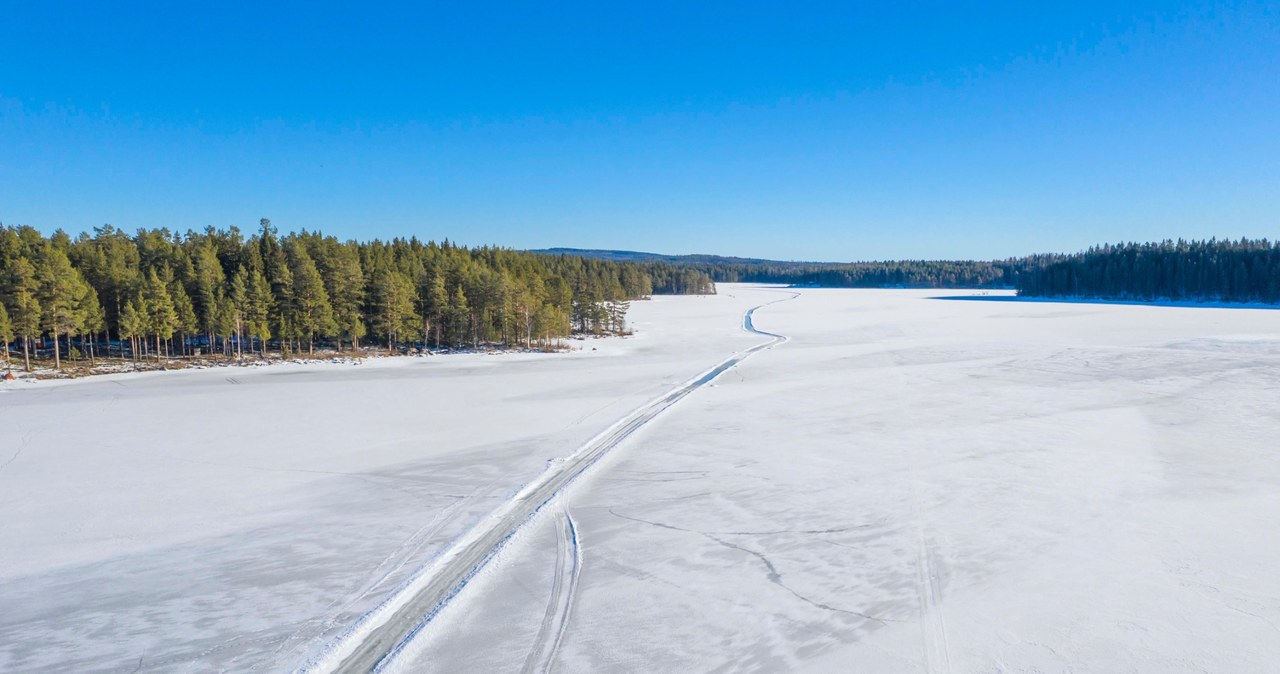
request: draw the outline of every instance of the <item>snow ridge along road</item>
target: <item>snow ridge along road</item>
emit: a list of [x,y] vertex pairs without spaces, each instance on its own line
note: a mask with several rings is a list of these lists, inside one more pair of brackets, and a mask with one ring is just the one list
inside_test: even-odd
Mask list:
[[708,370],[664,395],[638,408],[569,455],[554,461],[543,474],[525,486],[411,578],[379,606],[365,615],[349,630],[315,659],[298,670],[301,674],[376,672],[394,660],[408,642],[424,628],[501,549],[511,537],[569,484],[630,435],[673,405],[755,353],[785,343],[789,337],[756,329],[753,323],[754,312],[765,306],[797,298],[800,293],[789,293],[787,297],[753,307],[743,315],[743,329],[772,339],[734,354]]

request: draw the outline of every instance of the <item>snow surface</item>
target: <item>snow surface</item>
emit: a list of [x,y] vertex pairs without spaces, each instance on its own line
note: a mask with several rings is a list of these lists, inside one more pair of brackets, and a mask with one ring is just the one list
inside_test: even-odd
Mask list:
[[578,350],[567,354],[464,355],[372,360],[359,364],[314,364],[111,375],[71,381],[13,382],[0,392],[0,671],[282,671],[294,668],[380,601],[414,571],[543,470],[547,461],[569,453],[628,412],[735,351],[760,341],[739,329],[742,312],[769,292],[750,291],[707,297],[666,298],[633,303],[630,317],[635,337],[571,342]]
[[[744,363],[636,435],[604,466],[559,499],[575,521],[582,567],[554,665],[556,671],[1272,672],[1280,658],[1280,531],[1280,406],[1280,311],[932,300],[939,292],[804,289],[799,299],[756,312],[756,325],[793,339]],[[564,601],[555,595],[560,520],[550,515],[532,526],[420,636],[395,671],[531,671],[529,654],[547,652],[543,615]]]
[[[639,430],[546,508],[402,652],[390,671],[882,671],[1265,672],[1280,660],[1280,450],[1280,311],[932,299],[944,292],[801,289],[799,298],[756,311],[754,326],[792,339],[731,369]],[[632,305],[633,339],[575,341],[575,353],[487,355],[119,375],[75,381],[0,385],[0,671],[282,671],[304,663],[541,471],[647,401],[763,338],[740,330],[743,310],[779,297],[777,290],[732,284],[715,297],[662,298]]]

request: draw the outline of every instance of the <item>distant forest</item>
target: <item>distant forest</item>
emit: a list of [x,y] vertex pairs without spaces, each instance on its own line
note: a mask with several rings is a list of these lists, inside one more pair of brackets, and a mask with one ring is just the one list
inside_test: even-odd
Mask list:
[[1061,256],[1048,264],[1032,268],[1020,277],[1019,294],[1032,297],[1074,297],[1131,300],[1152,300],[1156,299],[1280,304],[1280,243],[1243,239],[1237,241],[1166,241],[1159,243],[1103,245],[1075,255]]
[[690,268],[706,273],[717,282],[783,283],[802,286],[858,288],[1015,288],[1020,276],[1028,267],[1047,262],[1049,255],[999,261],[895,261],[824,264],[806,263],[747,263],[691,264]]
[[1280,303],[1280,244],[1262,240],[1212,240],[1204,241],[1166,241],[1159,243],[1127,243],[1098,246],[1077,254],[1045,254],[991,261],[898,261],[838,263],[795,262],[699,255],[669,256],[621,251],[573,251],[578,254],[612,260],[661,261],[704,273],[717,282],[780,283],[801,286],[861,288],[1016,288],[1020,295],[1030,297],[1069,297],[1128,300],[1178,300]]
[[702,272],[716,282],[776,283],[801,286],[865,288],[1017,288],[1019,276],[1027,269],[1046,264],[1063,256],[1057,255],[1040,255],[993,261],[952,260],[911,260],[838,263],[824,262],[803,262],[703,255],[663,255],[638,252],[561,248],[533,251],[548,254],[572,254],[613,261],[665,262],[677,267]]
[[47,238],[31,226],[0,227],[0,344],[7,360],[18,343],[28,371],[33,351],[45,347],[59,368],[65,357],[88,358],[103,355],[147,357],[216,352],[228,355],[313,352],[317,345],[359,348],[363,338],[377,338],[391,350],[403,345],[449,347],[491,344],[542,348],[574,331],[601,334],[624,331],[628,301],[654,294],[714,294],[712,280],[702,272],[661,263],[614,262],[569,255],[543,255],[489,247],[471,249],[414,239],[356,242],[304,231],[280,236],[265,218],[256,234],[247,237],[237,228],[180,234],[163,229],[140,230],[133,235],[107,225],[74,238],[59,230]]

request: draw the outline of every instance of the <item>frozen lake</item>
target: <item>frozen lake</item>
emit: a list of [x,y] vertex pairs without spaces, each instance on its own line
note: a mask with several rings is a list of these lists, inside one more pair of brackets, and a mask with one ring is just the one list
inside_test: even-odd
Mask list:
[[[753,325],[790,341],[751,355],[626,438],[539,514],[388,664],[392,671],[1035,671],[1266,672],[1280,659],[1280,532],[1280,310],[932,300],[951,292],[800,289],[798,297],[757,310]],[[632,411],[765,338],[740,329],[744,310],[791,295],[775,289],[725,284],[717,297],[670,297],[632,304],[633,338],[577,342],[569,354],[447,357],[128,375],[0,388],[0,671],[281,671],[305,664],[443,550],[548,468]]]

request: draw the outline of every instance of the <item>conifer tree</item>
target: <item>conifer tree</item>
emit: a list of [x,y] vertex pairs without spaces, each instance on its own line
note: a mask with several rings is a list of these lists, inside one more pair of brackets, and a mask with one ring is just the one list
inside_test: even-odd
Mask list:
[[[80,341],[83,347],[86,341],[85,337],[95,335],[106,328],[105,313],[95,289],[88,282],[81,282],[79,286],[76,307],[82,336]],[[91,340],[86,349],[91,363],[95,360],[96,354]]]
[[140,286],[139,252],[137,247],[124,232],[108,225],[95,230],[95,236],[90,244],[96,251],[94,258],[97,264],[86,271],[86,275],[95,286],[101,298],[107,301],[109,305],[106,320],[107,325],[118,325],[125,300]]
[[3,349],[6,366],[10,366],[10,359],[9,346],[14,338],[13,326],[3,302],[0,302],[0,345]]
[[232,278],[230,284],[230,289],[227,295],[235,339],[236,353],[237,359],[243,358],[242,343],[244,335],[244,325],[249,299],[249,283],[248,274],[244,266],[239,266]]
[[425,294],[424,321],[424,344],[433,328],[435,333],[435,346],[439,349],[443,323],[451,310],[449,294],[445,284],[443,275],[437,272],[433,276]]
[[160,360],[163,349],[163,342],[171,339],[178,325],[178,319],[172,299],[166,286],[153,267],[149,272],[143,290],[143,295],[147,309],[147,331],[156,337],[156,359]]
[[272,265],[273,269],[269,275],[272,287],[272,301],[269,313],[273,320],[275,332],[286,358],[292,350],[291,343],[299,335],[296,328],[297,322],[297,310],[294,301],[294,283],[292,274],[288,266],[281,260],[278,264]]
[[[197,332],[200,328],[193,302],[183,287],[181,283],[173,283],[171,293],[175,315],[175,321],[176,329],[180,335],[183,355],[187,353],[188,336]],[[209,346],[212,348],[212,341]]]
[[130,340],[130,352],[133,359],[137,360],[139,355],[138,340],[145,338],[147,321],[145,305],[140,298],[127,300],[120,314],[119,331],[119,337]]
[[335,331],[339,337],[339,348],[343,337],[350,341],[354,350],[359,350],[359,340],[368,333],[362,314],[362,306],[364,294],[364,276],[361,268],[358,250],[351,246],[340,246],[335,244],[330,258],[323,273],[325,277],[333,318]]
[[40,268],[40,302],[43,310],[41,328],[50,333],[54,346],[55,368],[61,369],[61,357],[60,338],[63,334],[69,336],[79,330],[80,324],[77,303],[83,281],[79,272],[72,267],[66,253],[62,248],[50,243],[45,246],[43,263]]
[[224,358],[231,357],[229,342],[236,331],[237,313],[233,302],[227,295],[221,295],[215,310],[215,332],[221,341]]
[[40,334],[43,310],[39,298],[39,286],[34,265],[26,259],[20,257],[11,263],[6,294],[10,302],[10,317],[15,333],[23,338],[24,369],[29,373],[32,369],[30,358],[30,341]]
[[464,343],[466,339],[466,332],[471,323],[472,315],[470,304],[461,284],[458,284],[455,288],[449,307],[451,319],[451,343],[455,345]]
[[384,269],[375,276],[374,288],[376,312],[375,317],[375,329],[387,338],[388,351],[393,352],[399,336],[408,331],[412,331],[416,322],[413,306],[412,285],[402,273],[389,269]]
[[250,337],[259,340],[260,355],[266,357],[267,343],[273,336],[270,327],[270,317],[272,306],[272,297],[269,284],[264,274],[260,270],[255,270],[249,274],[250,285],[248,289],[245,314]]
[[299,337],[306,337],[308,341],[308,353],[313,355],[316,336],[329,336],[335,329],[332,310],[322,278],[314,262],[301,245],[292,245],[290,251],[292,266],[293,301],[292,305],[295,312],[294,324]]
[[[199,317],[199,328],[205,332],[211,349],[214,342],[218,308],[223,298],[225,281],[225,276],[212,242],[205,242],[197,251],[194,262],[195,280],[195,302]],[[179,300],[174,294],[175,304]]]

